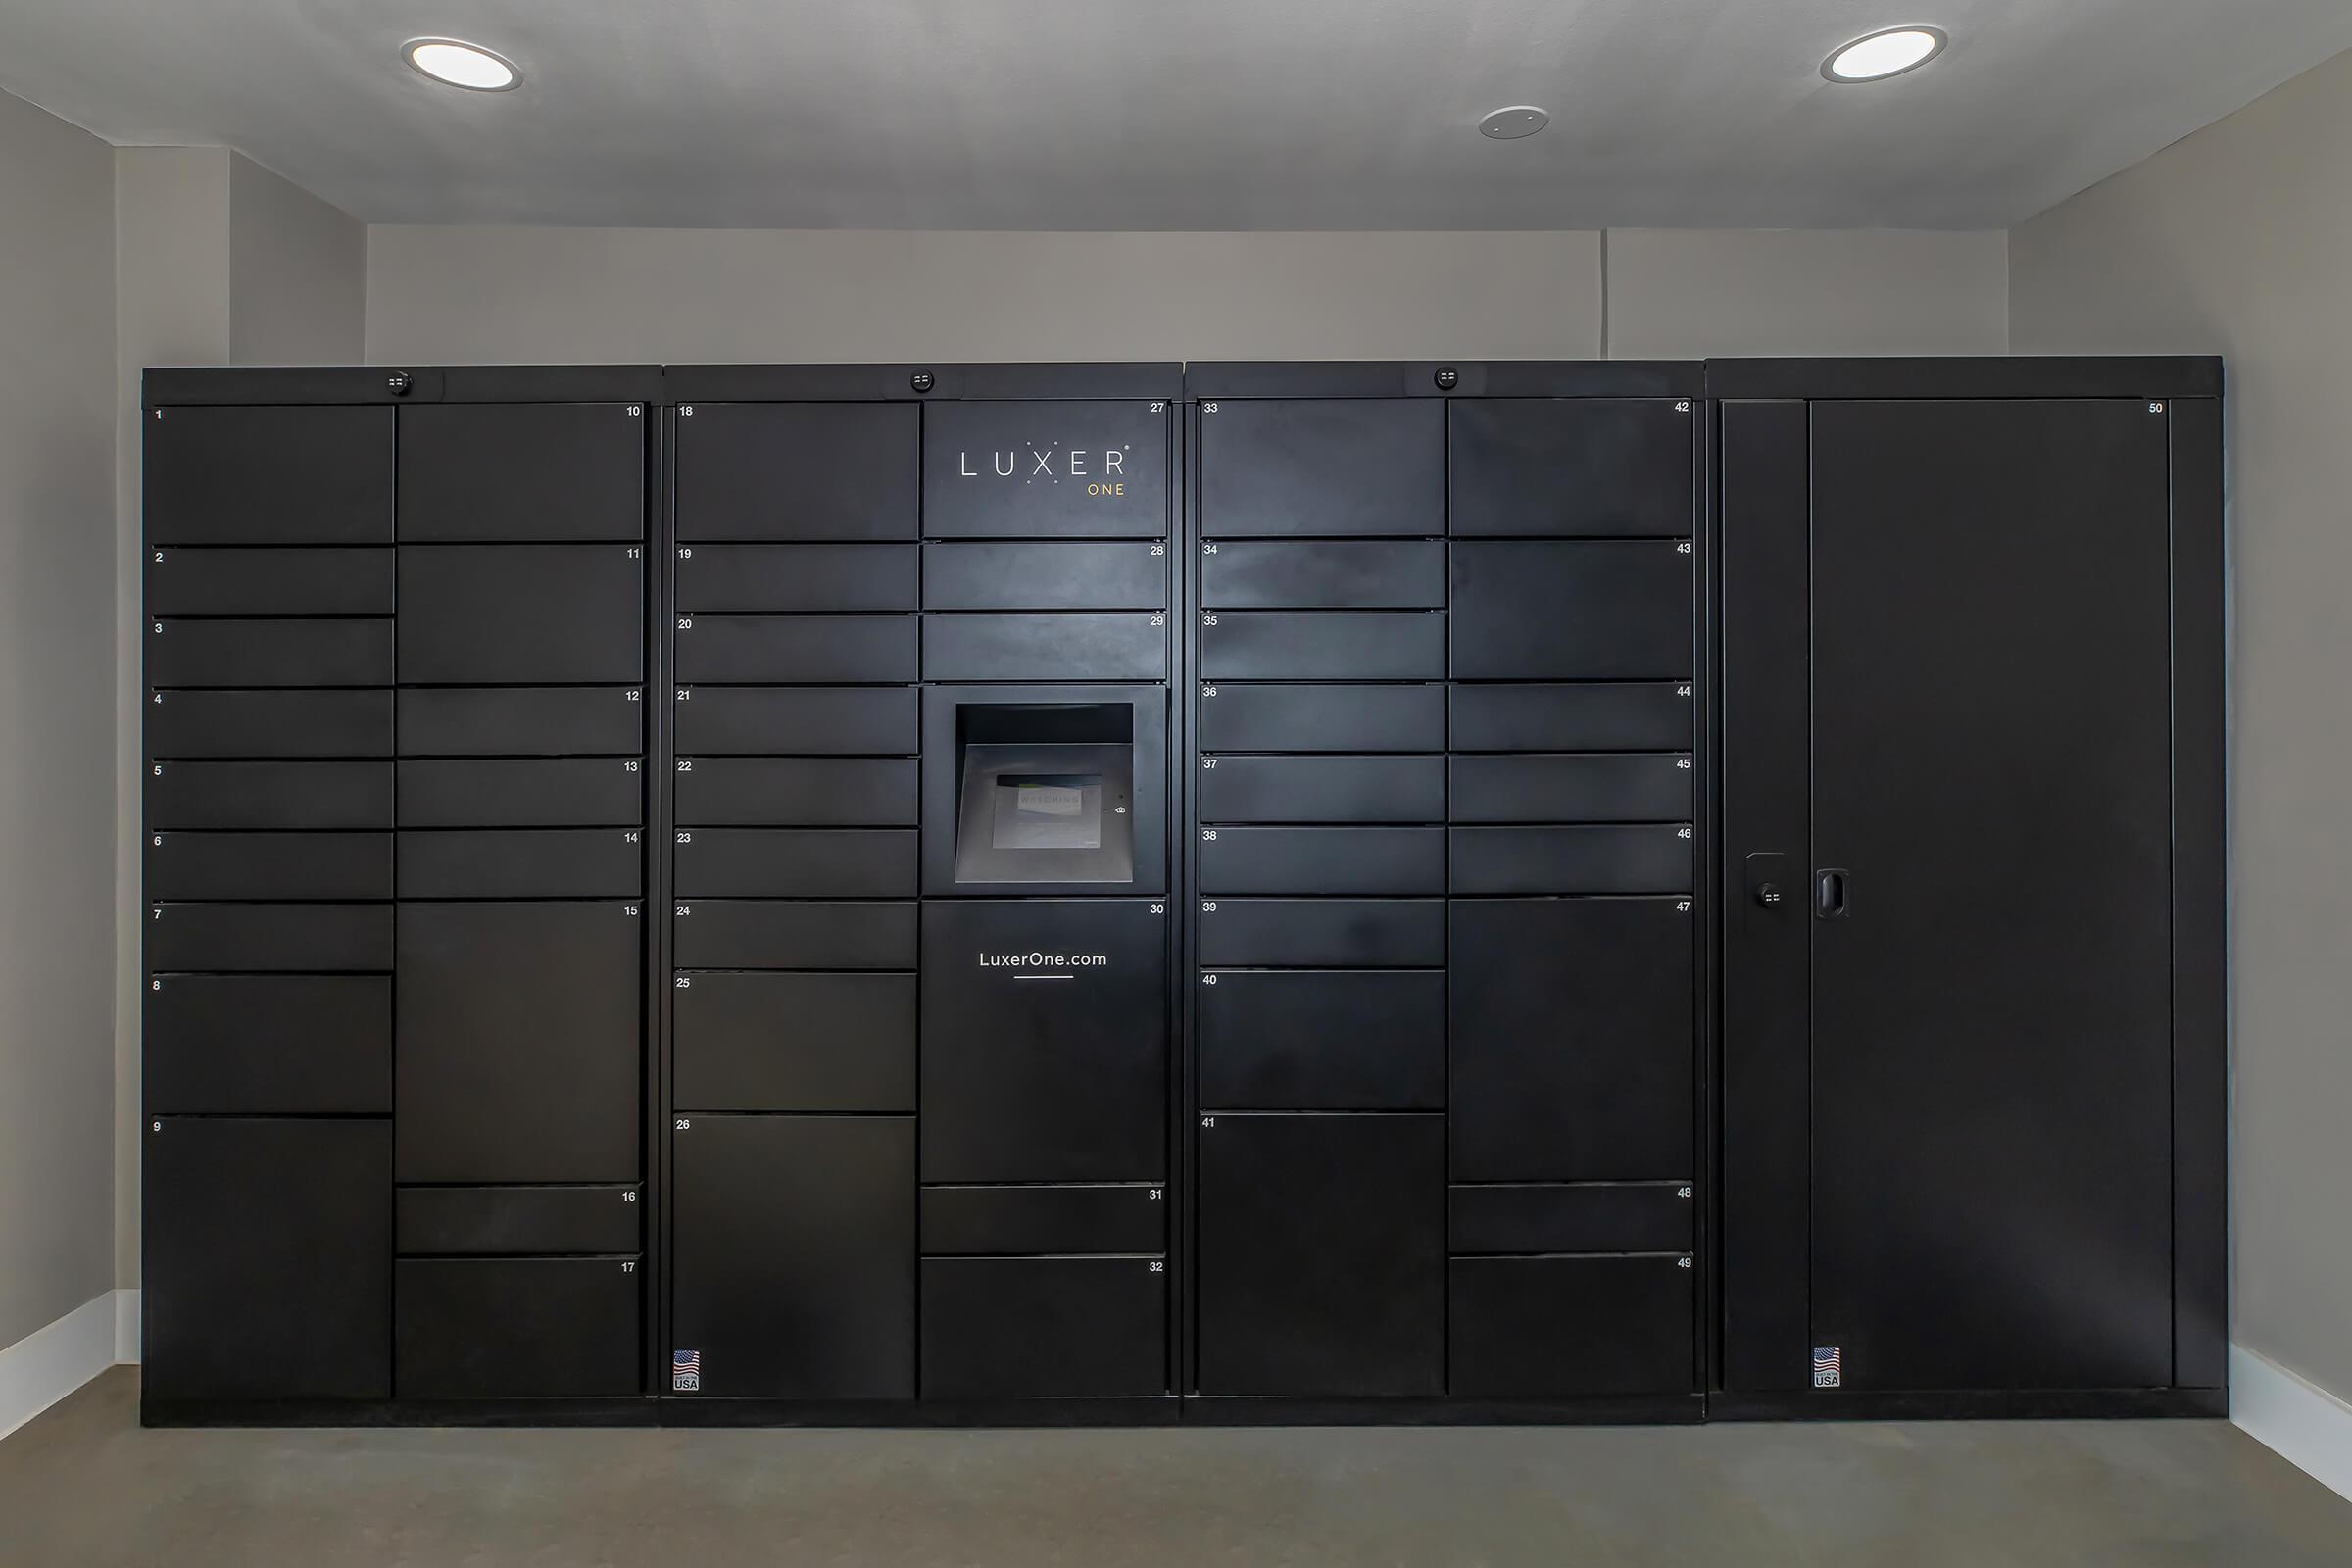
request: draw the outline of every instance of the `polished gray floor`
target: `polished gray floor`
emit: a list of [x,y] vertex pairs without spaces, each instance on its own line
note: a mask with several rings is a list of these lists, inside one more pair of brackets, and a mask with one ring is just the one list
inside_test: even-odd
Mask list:
[[2116,1564],[2277,1568],[2352,1564],[2352,1506],[2232,1428],[2217,1422],[1729,1425],[1693,1429],[1329,1429],[1075,1432],[756,1431],[141,1431],[135,1371],[118,1368],[0,1444],[0,1563],[9,1568],[295,1568],[788,1564],[903,1565],[1543,1564],[1550,1568],[1803,1564],[1813,1568],[2098,1568]]

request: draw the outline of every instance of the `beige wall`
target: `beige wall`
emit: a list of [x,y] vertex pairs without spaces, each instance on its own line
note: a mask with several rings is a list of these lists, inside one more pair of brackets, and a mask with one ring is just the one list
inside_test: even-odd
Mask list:
[[1607,233],[1607,351],[1611,357],[1670,359],[1839,355],[2002,354],[2008,339],[2006,237],[1998,232],[1617,229]]
[[2352,350],[2352,54],[2295,79],[2245,109],[2021,226],[2011,236],[2013,341],[2019,352],[2219,352],[2227,356],[2233,606],[2231,768],[2234,1341],[2345,1396],[2352,1389],[2352,1142],[2343,1128],[2352,1094],[2344,982],[2352,953],[2352,449],[2341,378]]
[[242,365],[355,363],[362,360],[367,229],[353,218],[240,155],[229,155],[229,362]]
[[109,888],[116,857],[114,707],[116,561],[113,516],[114,370],[112,153],[105,144],[13,97],[0,100],[0,1348],[112,1289],[112,960],[117,925]]

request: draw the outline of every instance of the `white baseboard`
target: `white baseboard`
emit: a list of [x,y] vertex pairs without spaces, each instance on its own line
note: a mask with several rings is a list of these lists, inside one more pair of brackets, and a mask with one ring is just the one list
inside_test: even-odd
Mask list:
[[114,1359],[116,1364],[137,1365],[141,1360],[141,1291],[136,1288],[123,1288],[112,1292],[115,1301]]
[[120,1298],[126,1293],[109,1291],[0,1351],[0,1439],[5,1437],[117,1362],[120,1332]]
[[2352,1499],[2352,1404],[2254,1350],[2232,1343],[2230,1348],[2230,1407],[2231,1422],[2338,1494]]

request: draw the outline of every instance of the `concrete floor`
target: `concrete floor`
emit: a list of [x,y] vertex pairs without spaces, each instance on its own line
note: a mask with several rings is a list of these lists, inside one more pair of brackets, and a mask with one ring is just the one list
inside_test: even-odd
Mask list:
[[2287,1568],[2352,1563],[2352,1506],[2227,1424],[2210,1422],[1740,1425],[1670,1429],[1334,1429],[1068,1432],[782,1431],[143,1431],[136,1426],[136,1371],[119,1367],[0,1444],[0,1563],[9,1568],[424,1568],[934,1564],[1113,1568],[1190,1564],[1543,1564],[1549,1568],[1803,1564],[1810,1568],[2104,1568],[2119,1565]]

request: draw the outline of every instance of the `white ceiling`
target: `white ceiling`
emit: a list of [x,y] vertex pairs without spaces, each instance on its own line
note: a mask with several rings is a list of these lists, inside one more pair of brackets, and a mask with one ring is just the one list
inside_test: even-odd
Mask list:
[[[118,143],[227,143],[369,221],[899,228],[1564,228],[1601,225],[1997,227],[2022,220],[2229,112],[2352,43],[2348,0],[0,0],[0,85]],[[1872,86],[1832,86],[1817,69],[1834,45],[1880,26],[1921,21],[1945,26],[1953,46],[1923,72]],[[519,91],[473,95],[425,82],[398,60],[402,40],[426,33],[472,38],[515,58],[527,74]],[[1473,128],[1488,109],[1525,101],[1550,110],[1551,128],[1527,141],[1491,142]]]

